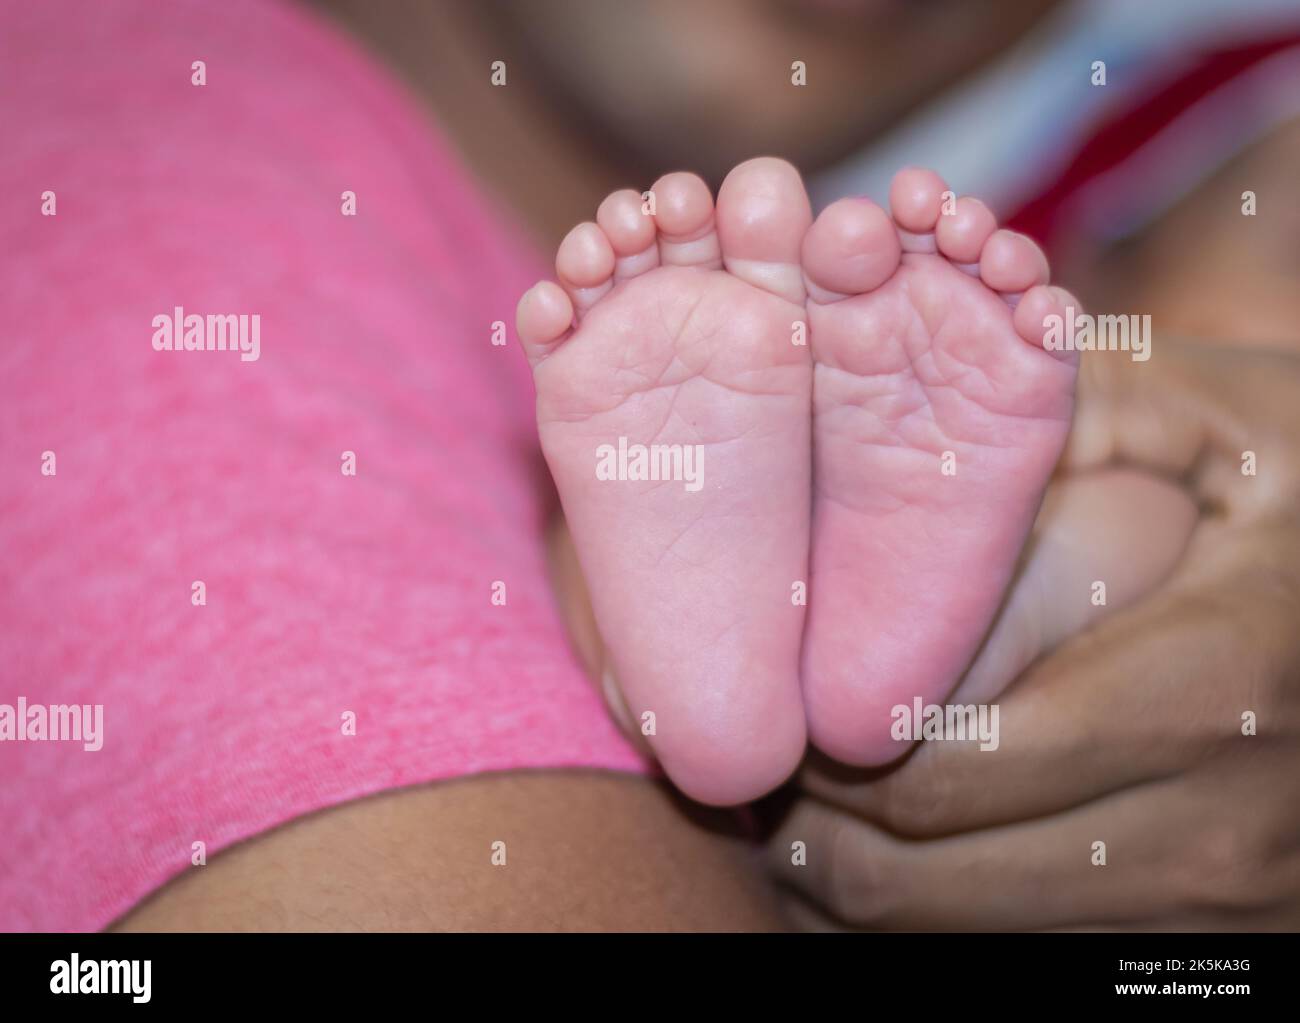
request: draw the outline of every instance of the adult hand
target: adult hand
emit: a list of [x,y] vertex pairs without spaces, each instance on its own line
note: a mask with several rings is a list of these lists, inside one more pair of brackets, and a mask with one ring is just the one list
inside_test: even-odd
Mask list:
[[[804,770],[801,795],[770,843],[770,859],[778,876],[836,921],[876,928],[931,929],[1293,929],[1300,925],[1300,435],[1300,359],[1296,355],[1158,341],[1152,360],[1138,365],[1111,353],[1085,358],[1066,469],[1128,464],[1180,480],[1200,505],[1201,516],[1183,560],[1166,582],[1148,597],[1062,645],[1030,669],[999,699],[1001,744],[994,752],[969,742],[925,742],[897,768],[865,774],[821,763]],[[792,863],[795,842],[806,844],[806,866]]]

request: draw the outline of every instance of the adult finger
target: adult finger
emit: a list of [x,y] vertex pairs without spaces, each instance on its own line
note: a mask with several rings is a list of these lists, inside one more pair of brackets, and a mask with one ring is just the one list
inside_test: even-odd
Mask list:
[[951,834],[1060,811],[1187,768],[1241,738],[1243,714],[1251,713],[1258,726],[1289,733],[1297,728],[1293,680],[1300,675],[1300,655],[1294,639],[1294,622],[1300,619],[1300,542],[1293,531],[1250,530],[1246,533],[1202,531],[1193,542],[1186,564],[1209,566],[1191,575],[1181,570],[1161,592],[1069,642],[1038,663],[988,709],[988,721],[997,723],[997,749],[982,750],[978,741],[925,741],[901,766],[887,772],[858,773],[820,759],[810,760],[801,774],[802,788],[820,799],[860,815],[900,835],[924,837]]
[[1197,498],[1239,518],[1287,509],[1293,516],[1300,487],[1300,461],[1293,444],[1300,431],[1300,359],[1291,353],[1250,350],[1168,339],[1154,344],[1150,361],[1136,364],[1114,353],[1091,353],[1081,361],[1076,412],[1063,463],[1068,470],[1125,462],[1184,479]]
[[1300,796],[1300,784],[1287,774],[1295,749],[1276,750],[1252,772],[1207,772],[1144,785],[1056,815],[946,838],[920,841],[902,840],[869,823],[809,798],[798,804],[768,844],[768,860],[779,879],[852,925],[898,929],[1039,929],[1096,925],[1111,928],[1199,913],[1220,917],[1263,912],[1297,888],[1293,829],[1276,814],[1257,812],[1259,783],[1268,775],[1288,791],[1282,801]]

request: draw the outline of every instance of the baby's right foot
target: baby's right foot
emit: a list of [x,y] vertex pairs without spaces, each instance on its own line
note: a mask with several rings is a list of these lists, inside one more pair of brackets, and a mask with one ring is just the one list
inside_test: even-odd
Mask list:
[[809,290],[808,315],[814,358],[814,519],[808,623],[803,652],[803,686],[810,738],[836,760],[857,765],[882,765],[908,749],[891,737],[892,707],[940,701],[950,693],[983,639],[1006,588],[1071,422],[1077,354],[1047,352],[1042,344],[1044,316],[1063,313],[1070,296],[1047,285],[1047,261],[1029,238],[998,230],[990,212],[975,200],[962,198],[950,216],[941,216],[946,186],[932,171],[903,170],[891,188],[892,216],[865,199],[840,200],[822,212],[805,241],[803,255]]
[[[639,727],[654,714],[650,745],[674,783],[701,802],[727,804],[753,799],[784,781],[802,757],[806,734],[797,673],[804,607],[792,599],[794,584],[805,579],[809,536],[811,359],[793,328],[805,318],[800,246],[812,218],[799,173],[783,161],[757,158],[732,170],[714,203],[704,182],[690,174],[670,174],[653,187],[658,211],[647,217],[636,192],[616,192],[602,204],[597,222],[577,226],[560,247],[556,266],[563,287],[542,282],[520,299],[518,331],[535,373],[540,440],[560,494],[606,652],[631,721]],[[638,479],[630,457],[653,445],[676,446],[673,479]]]

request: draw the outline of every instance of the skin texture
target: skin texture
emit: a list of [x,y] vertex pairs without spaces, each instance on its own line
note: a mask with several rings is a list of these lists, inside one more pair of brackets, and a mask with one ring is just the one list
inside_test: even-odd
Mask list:
[[[937,700],[952,690],[988,628],[1066,436],[1076,358],[1041,348],[1041,320],[1076,300],[1044,285],[1047,263],[1032,242],[1005,231],[973,200],[941,216],[944,183],[929,171],[899,172],[891,216],[863,199],[836,203],[820,217],[800,247],[817,377],[813,386],[780,329],[763,343],[745,304],[780,327],[799,311],[780,308],[763,288],[796,288],[787,236],[801,233],[807,210],[796,173],[780,161],[755,159],[728,176],[715,216],[701,180],[672,174],[653,189],[663,213],[648,218],[634,193],[615,193],[560,246],[556,268],[563,286],[539,284],[519,303],[519,331],[538,383],[540,434],[576,534],[576,545],[558,533],[556,587],[568,605],[574,636],[628,734],[645,741],[635,724],[649,708],[662,720],[647,744],[674,780],[695,798],[719,803],[764,793],[787,773],[803,748],[797,707],[772,702],[795,693],[783,665],[797,641],[798,608],[756,595],[785,592],[785,574],[765,574],[807,527],[781,518],[803,506],[787,497],[807,482],[806,406],[772,401],[787,387],[814,387],[819,480],[812,508],[823,515],[813,546],[843,571],[814,572],[811,626],[803,638],[805,663],[830,669],[801,682],[819,743],[844,761],[885,763],[908,750],[889,734],[890,708],[913,698],[892,679],[924,680],[922,700]],[[992,696],[1042,651],[1101,616],[1085,597],[1098,569],[1110,568],[1108,609],[1135,600],[1169,572],[1191,532],[1195,507],[1175,487],[1116,469],[1062,484],[1024,560],[1015,592],[962,688]],[[706,441],[718,415],[743,418],[742,443],[706,447],[707,463],[742,470],[715,493],[595,478],[593,452],[618,436],[676,443]],[[901,639],[891,676],[864,688],[884,644]],[[937,471],[941,448],[960,449],[964,478],[948,483]],[[913,641],[923,605],[944,628],[923,645]],[[747,375],[719,392],[715,382],[737,364]],[[865,650],[852,620],[878,622]],[[712,322],[709,292],[720,294],[727,318]],[[688,330],[671,329],[681,303],[692,309]],[[752,295],[736,288],[735,274],[758,281]],[[736,650],[717,639],[745,635]],[[597,594],[587,605],[583,574]],[[1124,530],[1131,518],[1152,527]]]
[[813,536],[808,624],[803,645],[802,683],[810,736],[817,747],[839,761],[865,766],[889,762],[906,750],[891,735],[892,707],[941,700],[953,690],[987,631],[1014,570],[1069,427],[1077,355],[1043,349],[1043,320],[1077,301],[1061,289],[1047,288],[1047,260],[1030,239],[1002,229],[976,200],[942,214],[946,184],[931,171],[906,169],[893,179],[890,215],[865,199],[841,200],[824,210],[803,244],[804,263],[810,280],[809,329],[815,362]]
[[[804,318],[799,248],[812,216],[799,174],[782,160],[758,159],[737,167],[722,185],[716,207],[703,181],[693,175],[671,174],[653,188],[658,213],[647,218],[634,194],[616,194],[603,204],[596,224],[579,225],[562,243],[555,262],[562,288],[545,282],[523,296],[518,313],[519,336],[534,368],[540,441],[560,493],[593,598],[594,616],[608,648],[607,664],[634,719],[652,711],[657,726],[649,743],[675,784],[701,802],[722,805],[754,799],[784,781],[802,758],[805,740],[797,671],[804,610],[790,601],[792,581],[806,577],[809,471],[811,368],[807,347],[791,344],[791,324]],[[598,447],[630,444],[698,445],[704,475],[693,493],[683,481],[599,480],[595,470]],[[567,330],[576,309],[577,329]]]
[[[740,839],[733,818],[688,807],[661,785],[644,779],[592,772],[541,772],[483,776],[385,793],[296,820],[215,856],[206,867],[192,869],[161,889],[110,929],[124,931],[619,931],[768,930],[782,926],[749,845]],[[492,842],[506,842],[506,866],[491,865]]]
[[[1144,598],[1178,568],[1200,516],[1192,495],[1172,480],[1122,466],[1106,466],[1058,477],[1050,484],[1008,594],[976,658],[948,701],[963,704],[993,700],[1030,665],[1071,637]],[[552,578],[572,641],[592,679],[599,679],[606,657],[571,537],[562,520],[556,520],[547,538]],[[603,691],[612,716],[646,755],[652,753],[613,685]],[[1106,604],[1092,603],[1092,583],[1099,578],[1107,582]]]
[[[1106,358],[1084,359],[1077,420],[1065,464],[1070,472],[1126,463],[1180,481],[1201,511],[1190,546],[1177,570],[1152,595],[1057,649],[1000,698],[1002,746],[993,754],[962,743],[929,743],[892,772],[857,773],[829,764],[810,765],[801,779],[803,793],[770,843],[770,861],[782,880],[821,909],[802,908],[806,920],[891,928],[1295,929],[1300,923],[1300,836],[1294,821],[1300,753],[1300,657],[1293,624],[1300,618],[1300,465],[1293,444],[1300,431],[1300,358],[1292,354],[1155,339],[1161,355],[1144,366]],[[808,842],[808,870],[789,867],[789,844]],[[1110,858],[1104,870],[1089,863],[1093,841],[1106,841]],[[1242,451],[1256,452],[1258,475],[1242,475]],[[1255,714],[1257,735],[1243,735],[1243,714]]]

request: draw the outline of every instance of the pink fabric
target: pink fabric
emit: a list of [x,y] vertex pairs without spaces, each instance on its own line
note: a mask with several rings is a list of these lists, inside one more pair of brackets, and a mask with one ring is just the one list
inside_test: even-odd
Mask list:
[[[103,749],[88,753],[79,742],[0,741],[0,928],[99,929],[190,863],[194,841],[213,852],[300,814],[393,787],[477,772],[568,766],[644,769],[607,720],[568,649],[543,570],[543,478],[535,447],[530,385],[516,348],[491,346],[492,322],[513,323],[514,299],[536,272],[498,230],[419,112],[332,30],[301,10],[261,2],[5,2],[0,9],[0,312],[0,704],[103,704]],[[154,351],[152,319],[178,306],[193,314],[260,314],[261,358],[244,362],[237,353]],[[358,216],[340,215],[343,191],[356,192]],[[57,216],[41,215],[41,194],[56,192]],[[193,61],[206,61],[207,85],[191,85]],[[357,476],[342,475],[342,452],[356,452]],[[193,581],[206,583],[206,607],[191,604]],[[43,451],[55,452],[56,476],[41,475]],[[506,583],[506,606],[491,604],[493,582]],[[342,734],[346,711],[356,713],[356,736]]]

